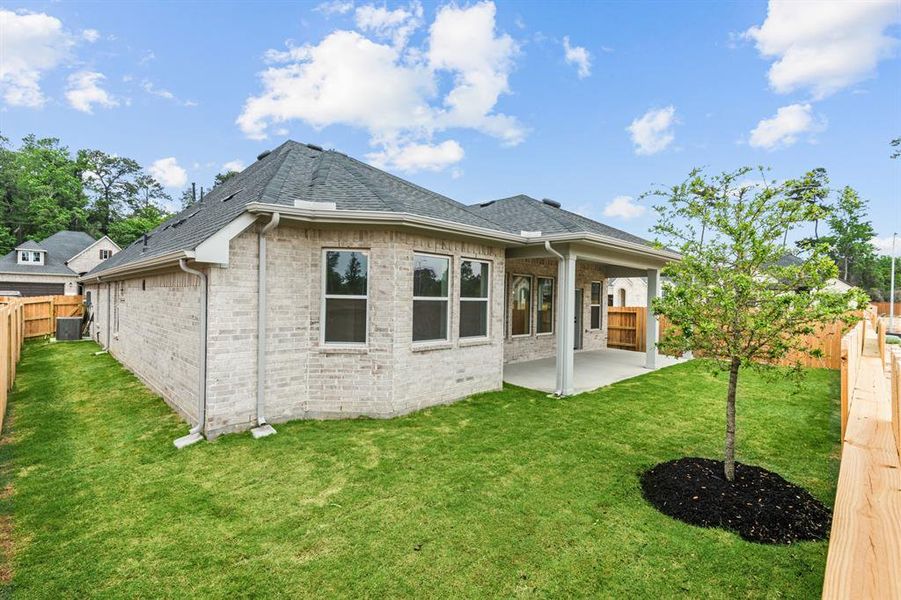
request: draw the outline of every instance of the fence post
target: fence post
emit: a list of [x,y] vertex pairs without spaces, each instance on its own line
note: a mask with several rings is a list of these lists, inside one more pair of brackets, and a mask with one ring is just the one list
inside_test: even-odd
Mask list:
[[849,385],[849,367],[848,362],[849,356],[849,351],[846,344],[843,341],[841,351],[841,374],[840,378],[841,384],[841,442],[844,442],[849,411],[849,398],[850,394]]

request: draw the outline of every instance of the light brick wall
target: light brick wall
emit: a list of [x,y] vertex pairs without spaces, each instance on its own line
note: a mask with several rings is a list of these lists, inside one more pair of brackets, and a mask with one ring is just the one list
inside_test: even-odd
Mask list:
[[180,271],[171,271],[143,277],[85,286],[85,292],[90,292],[94,318],[89,335],[103,346],[118,360],[158,393],[180,414],[193,424],[197,415],[197,405],[199,345],[199,315],[200,289],[197,278]]
[[[555,287],[554,310],[558,310],[556,304],[558,265],[557,259],[552,258],[542,259],[510,259],[506,261],[507,279],[506,294],[507,328],[504,346],[504,361],[508,363],[532,360],[554,356],[556,348],[556,333],[544,334],[536,334],[537,286],[537,277],[553,277]],[[576,260],[576,288],[582,290],[582,350],[593,350],[605,348],[607,336],[606,295],[606,279],[601,265],[586,261]],[[513,275],[527,275],[532,277],[531,296],[531,333],[527,336],[512,336],[512,292],[511,279]],[[590,328],[590,316],[591,284],[594,280],[602,283],[601,298],[601,328],[595,331]],[[556,329],[556,315],[554,315],[554,326]]]
[[[438,239],[400,231],[368,230],[307,229],[284,224],[268,235],[266,417],[271,423],[300,418],[390,417],[502,386],[504,250],[486,245]],[[231,241],[229,267],[210,269],[210,345],[208,409],[210,435],[244,429],[254,425],[256,404],[256,349],[258,230],[255,226]],[[368,343],[366,348],[339,348],[321,344],[322,276],[323,249],[366,249],[369,257]],[[412,344],[412,253],[419,251],[452,257],[451,341],[426,347]],[[492,261],[491,321],[489,339],[476,343],[458,339],[459,321],[459,264],[462,257]]]
[[[645,278],[637,277],[622,277],[609,280],[609,292],[613,297],[613,306],[619,307],[624,306],[632,307],[637,306],[642,307],[647,305],[647,283]],[[623,295],[626,299],[623,303]]]
[[119,250],[112,241],[104,237],[97,241],[67,263],[68,267],[77,273],[85,273],[90,271],[103,261],[100,258],[100,249],[109,250],[114,254]]

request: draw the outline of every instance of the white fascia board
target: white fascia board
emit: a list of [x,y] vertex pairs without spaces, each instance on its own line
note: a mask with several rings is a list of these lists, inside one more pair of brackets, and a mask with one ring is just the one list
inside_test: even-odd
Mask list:
[[522,236],[493,229],[465,225],[440,219],[407,213],[398,213],[379,211],[338,210],[306,208],[264,203],[250,203],[245,207],[250,213],[263,214],[280,213],[283,218],[319,223],[378,225],[405,225],[430,230],[450,233],[501,242],[512,245],[521,245],[526,241]]
[[181,258],[193,259],[195,253],[191,251],[179,250],[172,252],[112,268],[96,273],[87,274],[77,279],[78,282],[85,283],[96,283],[101,281],[107,281],[113,279],[120,279],[128,275],[154,269],[176,265]]
[[230,241],[249,227],[258,219],[257,215],[244,212],[197,246],[194,251],[194,261],[201,263],[210,263],[222,265],[227,265],[229,261],[229,255]]

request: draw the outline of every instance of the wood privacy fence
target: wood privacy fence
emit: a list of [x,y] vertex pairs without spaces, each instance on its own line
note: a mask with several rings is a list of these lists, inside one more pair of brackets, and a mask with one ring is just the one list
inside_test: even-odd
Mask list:
[[[638,307],[608,307],[608,338],[607,343],[608,347],[642,352],[646,351],[647,307],[636,306]],[[660,318],[659,336],[663,333],[668,326],[666,318]]]
[[[608,307],[608,347],[642,352],[646,351],[647,307]],[[841,366],[841,351],[842,337],[847,327],[841,322],[821,326],[816,333],[806,337],[806,346],[822,351],[822,357],[813,357],[806,353],[793,353],[778,363],[785,366],[793,365],[798,361],[804,366],[839,370]],[[661,316],[658,340],[670,325],[666,319]]]
[[[75,317],[82,316],[84,310],[82,296],[71,296],[58,295],[54,296],[46,296],[28,297],[15,299],[23,306],[25,327],[24,335],[26,339],[56,334],[56,318],[61,317]],[[14,300],[11,298],[0,298],[0,302]]]
[[0,430],[2,427],[7,405],[8,394],[15,380],[16,372],[16,367],[20,358],[22,345],[24,341],[25,322],[24,317],[24,305],[20,299],[12,299],[0,304]]
[[886,352],[883,322],[865,319],[845,335],[842,344],[843,365],[841,375],[842,417],[841,460],[822,597],[826,599],[901,598],[901,424],[901,349],[893,348]]

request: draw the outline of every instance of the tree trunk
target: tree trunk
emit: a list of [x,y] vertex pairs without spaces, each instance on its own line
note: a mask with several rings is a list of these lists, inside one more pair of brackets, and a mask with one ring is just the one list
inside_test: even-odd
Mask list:
[[844,266],[843,275],[842,279],[847,282],[848,280],[849,260],[847,256],[845,256],[844,259]]
[[726,433],[725,450],[724,473],[728,481],[733,481],[735,472],[735,435],[736,427],[735,423],[736,409],[736,398],[737,382],[739,374],[740,360],[737,358],[733,358],[730,366],[726,413]]

